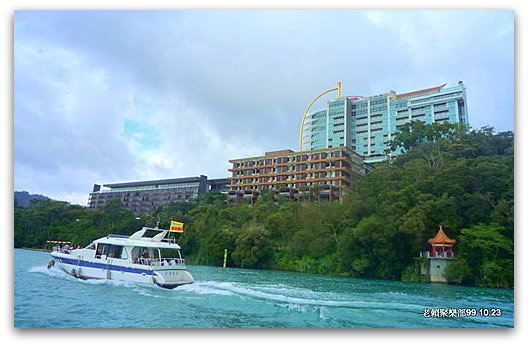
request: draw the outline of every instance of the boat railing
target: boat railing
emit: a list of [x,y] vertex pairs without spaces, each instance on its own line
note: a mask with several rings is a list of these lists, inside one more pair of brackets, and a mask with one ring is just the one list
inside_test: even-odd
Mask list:
[[151,266],[177,267],[181,267],[181,266],[185,265],[185,260],[181,258],[152,258],[154,259],[148,258],[138,258],[136,262],[138,264],[146,265]]
[[420,252],[420,257],[429,258],[441,258],[452,259],[454,256],[454,254],[452,250],[447,250],[443,252],[438,251],[434,252],[426,251]]
[[164,238],[163,237],[162,242],[165,242],[171,244],[177,244],[176,241],[176,239],[170,238]]
[[53,251],[61,253],[70,254],[70,252],[71,248],[64,248],[60,246],[54,246],[52,249]]

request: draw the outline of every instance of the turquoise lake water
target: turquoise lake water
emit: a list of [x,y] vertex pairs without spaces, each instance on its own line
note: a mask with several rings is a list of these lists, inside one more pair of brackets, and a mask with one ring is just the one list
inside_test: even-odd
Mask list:
[[[193,265],[187,267],[197,282],[170,290],[153,286],[110,281],[81,280],[72,277],[55,268],[48,270],[46,266],[50,254],[43,252],[14,249],[14,326],[18,328],[378,328],[447,328],[495,328],[514,327],[513,290],[466,287],[447,285],[407,283],[382,280],[369,280],[285,272],[212,267]],[[501,317],[423,317],[423,309],[501,309]]]

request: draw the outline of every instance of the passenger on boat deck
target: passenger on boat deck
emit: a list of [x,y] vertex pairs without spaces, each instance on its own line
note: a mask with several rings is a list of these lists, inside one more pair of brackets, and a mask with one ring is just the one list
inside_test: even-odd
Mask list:
[[63,252],[69,254],[69,252],[70,248],[68,244],[65,244],[62,249]]
[[137,258],[136,262],[140,264],[148,264],[148,261],[145,259],[148,259],[150,256],[147,248],[144,248],[144,249],[139,258]]
[[170,265],[176,265],[176,263],[175,259],[171,259],[170,261]]

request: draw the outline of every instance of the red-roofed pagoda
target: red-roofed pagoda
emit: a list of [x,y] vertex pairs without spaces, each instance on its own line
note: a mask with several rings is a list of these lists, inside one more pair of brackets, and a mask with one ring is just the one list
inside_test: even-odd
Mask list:
[[420,257],[427,259],[427,263],[423,263],[421,273],[429,278],[430,282],[447,283],[448,280],[444,273],[445,270],[454,257],[453,246],[456,242],[455,240],[447,237],[441,225],[435,237],[429,239],[428,242],[431,246],[431,251],[421,252]]
[[431,250],[430,257],[452,258],[453,254],[452,247],[456,242],[455,240],[449,238],[445,233],[441,225],[439,230],[435,237],[428,240],[431,245]]

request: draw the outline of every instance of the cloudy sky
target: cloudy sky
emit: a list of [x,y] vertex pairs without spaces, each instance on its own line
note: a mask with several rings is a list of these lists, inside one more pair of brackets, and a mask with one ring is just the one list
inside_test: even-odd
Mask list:
[[303,111],[314,96],[342,81],[343,94],[368,96],[394,90],[401,93],[443,84],[454,85],[461,79],[467,87],[469,119],[475,129],[489,124],[499,131],[514,130],[514,13],[509,11],[208,11],[18,11],[14,14],[14,188],[85,205],[94,183],[109,183],[206,175],[211,178],[228,177],[229,159],[260,155],[267,151],[297,148],[297,132]]

